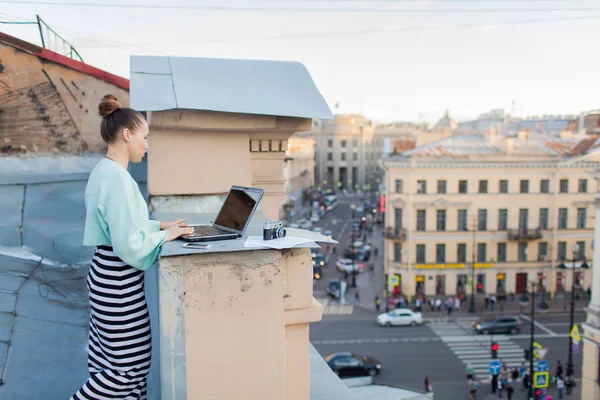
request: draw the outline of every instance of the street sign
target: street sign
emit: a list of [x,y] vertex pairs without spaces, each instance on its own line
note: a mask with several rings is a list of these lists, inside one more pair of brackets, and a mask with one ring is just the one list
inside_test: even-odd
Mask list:
[[499,374],[502,368],[502,366],[501,362],[497,360],[494,360],[490,362],[489,366],[489,370],[490,374],[495,375]]
[[536,359],[540,359],[540,360],[544,358],[548,350],[543,348],[543,346],[537,342],[533,342],[533,355]]
[[537,372],[535,373],[534,374],[534,387],[537,388],[547,388],[549,383],[549,372]]
[[547,372],[548,370],[548,363],[545,361],[539,361],[536,368],[537,370],[537,372]]
[[579,352],[579,343],[577,342],[573,342],[572,345],[572,350],[574,354],[578,354]]
[[577,325],[574,325],[570,333],[570,337],[574,340],[578,342],[581,341],[581,338],[579,330]]

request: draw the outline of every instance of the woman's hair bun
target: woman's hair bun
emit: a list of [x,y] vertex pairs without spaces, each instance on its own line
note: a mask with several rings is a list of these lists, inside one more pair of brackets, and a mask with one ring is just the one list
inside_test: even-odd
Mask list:
[[99,114],[102,118],[106,118],[110,115],[115,111],[121,108],[118,102],[116,97],[110,94],[106,94],[103,98],[99,106]]

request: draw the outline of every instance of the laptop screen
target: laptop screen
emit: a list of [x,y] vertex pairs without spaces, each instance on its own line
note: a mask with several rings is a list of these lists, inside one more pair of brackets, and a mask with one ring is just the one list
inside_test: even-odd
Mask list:
[[242,232],[244,229],[248,221],[257,202],[260,200],[261,194],[248,190],[249,191],[234,187],[230,191],[220,211],[214,224],[223,227]]

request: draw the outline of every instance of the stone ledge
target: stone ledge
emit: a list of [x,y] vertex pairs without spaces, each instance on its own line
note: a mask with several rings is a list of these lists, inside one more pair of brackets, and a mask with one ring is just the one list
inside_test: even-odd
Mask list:
[[322,319],[322,313],[323,309],[321,304],[312,296],[310,307],[295,309],[290,309],[284,310],[284,322],[285,326],[297,324],[317,322]]

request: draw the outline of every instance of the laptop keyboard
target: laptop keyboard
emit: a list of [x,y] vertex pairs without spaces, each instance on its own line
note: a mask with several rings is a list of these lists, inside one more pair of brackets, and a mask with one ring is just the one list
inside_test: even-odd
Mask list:
[[229,232],[223,231],[213,227],[209,226],[201,226],[199,227],[194,227],[195,234],[199,236],[207,236],[225,234],[229,234]]

